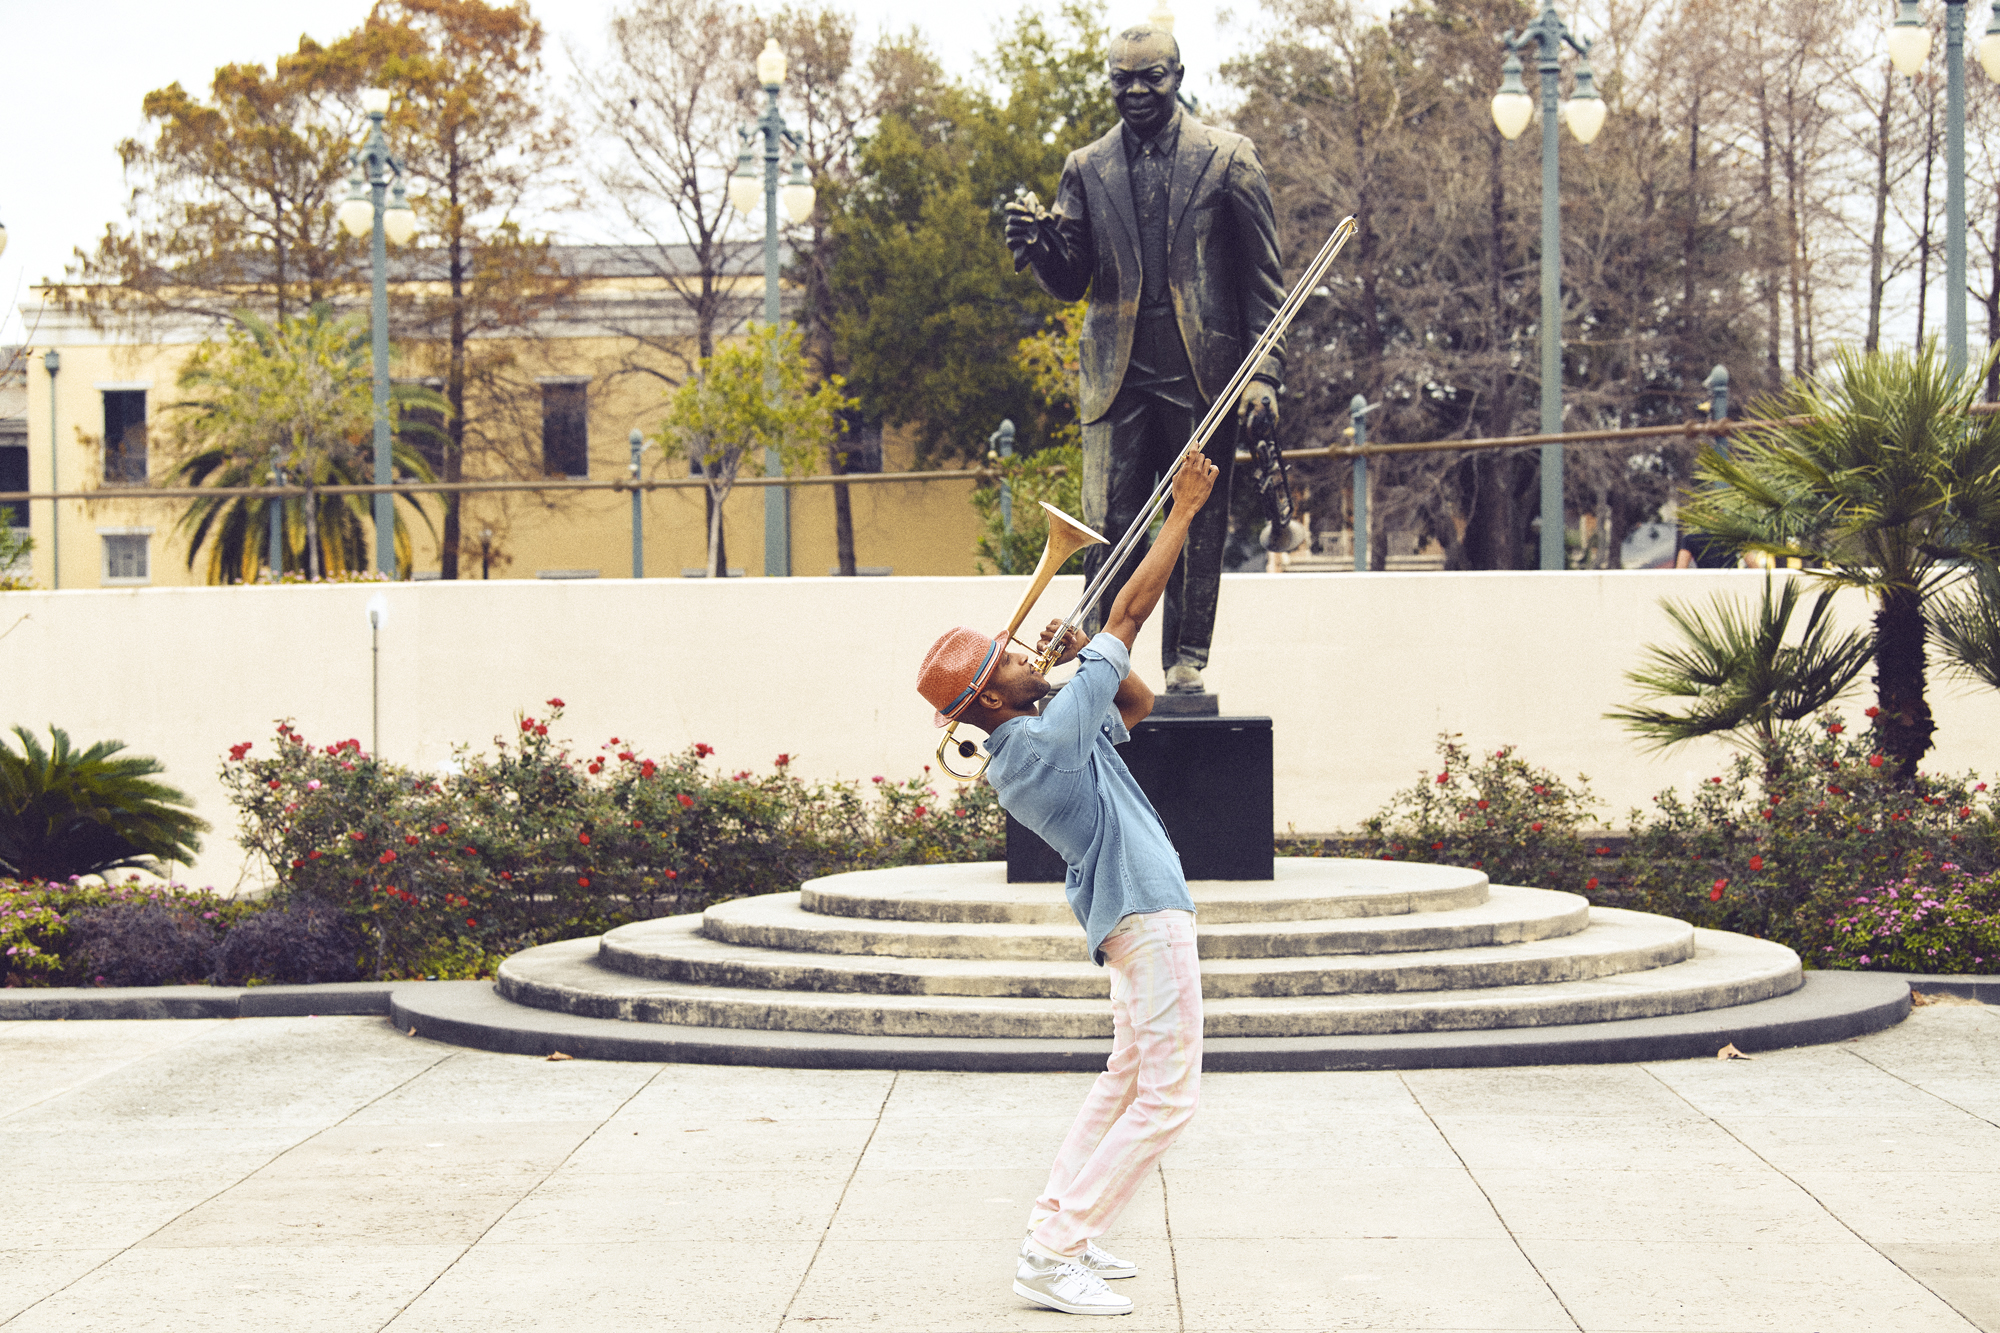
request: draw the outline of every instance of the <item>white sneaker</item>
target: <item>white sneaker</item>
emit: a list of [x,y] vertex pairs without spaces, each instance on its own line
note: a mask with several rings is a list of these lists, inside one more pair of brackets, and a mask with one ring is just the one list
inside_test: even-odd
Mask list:
[[1120,1315],[1132,1313],[1133,1304],[1129,1299],[1112,1292],[1101,1277],[1080,1261],[1049,1260],[1031,1252],[1024,1246],[1018,1261],[1012,1292],[1023,1299],[1064,1313],[1084,1315]]
[[1087,1242],[1082,1262],[1102,1279],[1111,1280],[1137,1277],[1137,1262],[1117,1257],[1102,1249],[1093,1242]]
[[[1136,1277],[1138,1272],[1136,1262],[1120,1258],[1099,1247],[1094,1241],[1087,1241],[1084,1255],[1077,1261],[1105,1280],[1113,1280]],[[1028,1232],[1032,1236],[1033,1228]]]

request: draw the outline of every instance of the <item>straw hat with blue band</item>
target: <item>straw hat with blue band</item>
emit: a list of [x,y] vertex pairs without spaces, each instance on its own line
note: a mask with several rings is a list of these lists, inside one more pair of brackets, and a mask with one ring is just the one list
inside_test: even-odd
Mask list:
[[1008,635],[989,636],[963,625],[946,632],[933,645],[921,666],[917,690],[935,708],[934,724],[939,727],[951,725],[984,688],[1004,657]]

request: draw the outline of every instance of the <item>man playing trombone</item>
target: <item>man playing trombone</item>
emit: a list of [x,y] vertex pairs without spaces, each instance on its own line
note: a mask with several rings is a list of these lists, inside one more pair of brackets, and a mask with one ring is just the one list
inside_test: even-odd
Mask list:
[[1113,600],[1102,631],[1088,641],[1052,621],[1038,649],[1046,657],[1058,632],[1065,634],[1054,662],[1081,661],[1074,676],[1056,696],[1025,653],[1007,651],[1007,632],[993,637],[968,628],[950,630],[933,645],[920,671],[919,692],[934,706],[939,726],[962,721],[988,732],[986,777],[1004,808],[1065,858],[1067,899],[1086,934],[1089,956],[1111,974],[1115,1046],[1058,1153],[1047,1184],[1031,1211],[1012,1290],[1029,1301],[1070,1314],[1128,1314],[1133,1303],[1109,1289],[1104,1280],[1136,1276],[1136,1266],[1095,1246],[1196,1108],[1201,1063],[1202,999],[1191,899],[1177,854],[1158,815],[1115,749],[1152,709],[1154,695],[1130,668],[1130,649],[1169,584],[1190,530],[1216,483],[1219,468],[1200,452],[1190,451],[1172,476],[1172,504],[1156,540]]

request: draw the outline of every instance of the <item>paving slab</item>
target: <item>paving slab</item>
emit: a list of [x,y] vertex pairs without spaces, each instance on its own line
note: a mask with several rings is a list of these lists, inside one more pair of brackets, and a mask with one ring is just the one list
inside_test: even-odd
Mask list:
[[[0,1202],[0,1326],[14,1330],[618,1333],[662,1329],[719,1333],[1056,1329],[1067,1321],[1013,1298],[1008,1279],[1028,1208],[1090,1075],[546,1060],[442,1045],[370,1017],[138,1024],[27,1022],[3,1033],[0,1070],[18,1058],[68,1070],[33,1103],[0,1113],[0,1146],[18,1182]],[[1898,1027],[1827,1046],[1757,1052],[1756,1060],[1462,1069],[1206,1073],[1202,1109],[1106,1241],[1142,1265],[1122,1329],[1507,1333],[1656,1330],[1666,1333],[2000,1333],[1998,1118],[1963,1104],[2000,1057],[2000,1028],[1985,1011],[1925,1007]],[[129,1046],[112,1029],[153,1028],[171,1038]]]

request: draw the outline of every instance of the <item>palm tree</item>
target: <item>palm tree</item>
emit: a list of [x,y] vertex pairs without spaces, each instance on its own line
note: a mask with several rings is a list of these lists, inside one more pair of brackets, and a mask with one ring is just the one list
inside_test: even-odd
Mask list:
[[1955,595],[1937,597],[1928,612],[1929,629],[1949,669],[2000,690],[2000,568],[1990,563],[1974,565],[1965,576],[1963,589]]
[[1795,558],[1831,586],[1860,588],[1876,599],[1874,649],[1877,741],[1902,780],[1911,780],[1935,733],[1925,682],[1926,600],[1959,575],[1963,562],[1990,562],[2000,539],[2000,418],[1971,416],[1987,367],[1954,374],[1933,343],[1915,353],[1836,353],[1829,369],[1794,381],[1783,393],[1756,406],[1763,420],[1738,433],[1730,454],[1705,448],[1695,467],[1698,486],[1681,510],[1689,527],[1776,557]]
[[125,746],[119,741],[101,741],[78,752],[64,730],[51,726],[52,748],[44,749],[31,731],[18,725],[12,729],[22,747],[19,755],[0,739],[0,870],[17,878],[54,880],[130,867],[157,871],[161,861],[191,864],[208,824],[186,808],[192,803],[179,789],[150,779],[164,769],[156,759],[140,756],[113,758]]
[[[179,485],[238,487],[276,484],[281,470],[287,482],[308,488],[372,481],[372,377],[366,323],[336,317],[323,302],[274,326],[243,311],[222,343],[208,342],[196,350],[179,377],[179,388],[194,396],[173,406],[182,414],[175,431],[186,453],[169,475]],[[280,504],[281,560],[315,578],[332,571],[368,569],[370,562],[369,497],[313,495],[306,502],[222,496],[193,501],[179,526],[189,537],[188,567],[192,569],[206,548],[210,583],[253,581],[265,563],[271,507]],[[434,478],[422,455],[401,438],[408,430],[427,429],[412,419],[398,431],[392,460],[399,473],[426,481]],[[392,425],[407,407],[443,409],[445,401],[431,389],[397,384],[389,393]],[[393,535],[399,567],[407,572],[413,557],[409,533],[399,515]],[[402,502],[429,527],[430,518],[411,496]]]
[[1650,664],[1626,675],[1649,698],[1690,700],[1685,712],[1638,706],[1606,714],[1661,749],[1709,735],[1741,735],[1764,759],[1767,775],[1775,779],[1780,728],[1828,706],[1866,668],[1874,647],[1867,631],[1855,631],[1836,637],[1830,618],[1831,588],[1818,593],[1795,644],[1786,642],[1800,595],[1800,581],[1789,578],[1779,583],[1768,575],[1754,617],[1730,597],[1716,597],[1709,615],[1665,599],[1661,604],[1685,641],[1679,648],[1649,647]]

